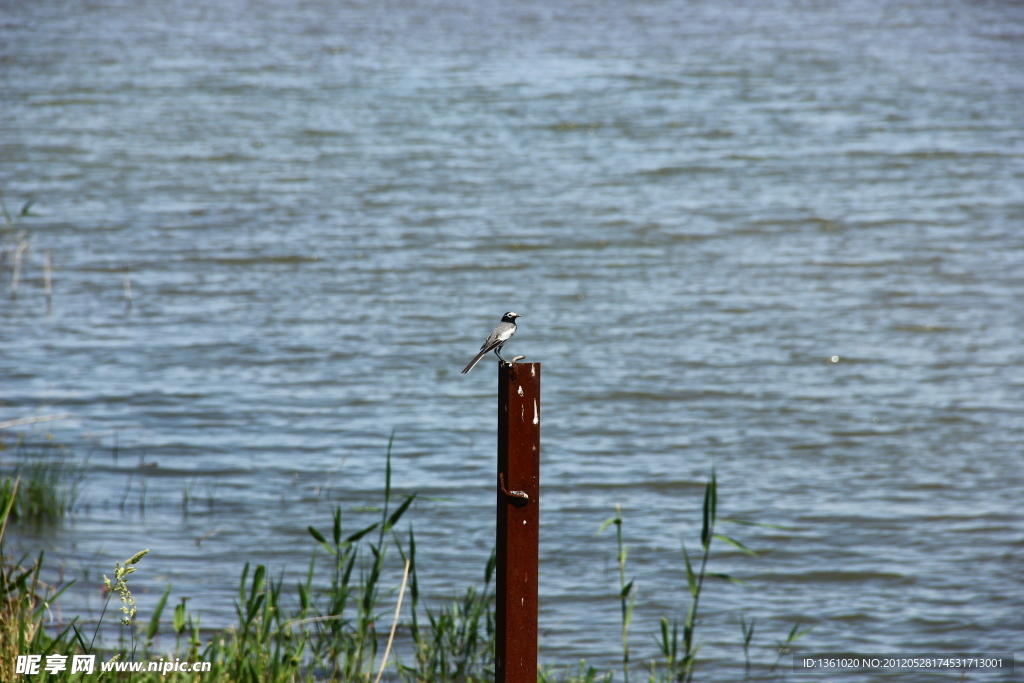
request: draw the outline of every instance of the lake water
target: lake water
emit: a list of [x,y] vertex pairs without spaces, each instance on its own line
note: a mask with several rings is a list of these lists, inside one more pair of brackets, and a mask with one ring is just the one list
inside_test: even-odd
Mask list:
[[[1005,2],[592,2],[131,2],[103,2],[2,3],[0,14],[0,190],[13,215],[31,198],[17,300],[9,298],[17,234],[5,228],[0,305],[0,420],[68,412],[73,418],[18,428],[35,440],[48,431],[87,463],[79,508],[59,532],[15,531],[21,547],[42,548],[80,582],[62,601],[65,616],[100,606],[99,576],[143,547],[153,549],[133,577],[143,615],[169,581],[211,629],[233,623],[237,578],[245,561],[301,574],[313,548],[306,526],[328,527],[333,504],[352,510],[381,502],[387,437],[395,429],[394,480],[398,492],[424,495],[413,510],[425,600],[441,599],[479,579],[494,539],[495,368],[490,358],[465,377],[458,373],[506,309],[525,315],[505,353],[543,363],[541,608],[542,662],[614,666],[620,651],[614,535],[596,529],[621,503],[639,601],[632,631],[634,662],[653,658],[657,619],[686,610],[680,542],[698,548],[703,484],[716,469],[721,515],[782,526],[722,528],[763,555],[752,559],[720,543],[710,566],[748,584],[710,583],[701,603],[704,675],[732,681],[743,668],[739,616],[758,619],[751,656],[768,664],[794,622],[816,627],[798,642],[807,652],[1024,652],[1024,5]],[[45,306],[42,271],[46,251],[53,263],[53,307]]]

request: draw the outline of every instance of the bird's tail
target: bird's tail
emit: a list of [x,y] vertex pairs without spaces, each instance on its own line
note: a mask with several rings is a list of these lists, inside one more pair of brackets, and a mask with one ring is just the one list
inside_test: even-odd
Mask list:
[[473,360],[463,369],[461,374],[466,374],[487,354],[490,349],[485,349],[481,350]]

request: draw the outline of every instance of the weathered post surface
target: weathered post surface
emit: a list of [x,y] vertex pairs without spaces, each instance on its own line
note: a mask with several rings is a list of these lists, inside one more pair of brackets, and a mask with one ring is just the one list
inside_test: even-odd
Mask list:
[[537,628],[538,620],[539,471],[540,459],[540,363],[518,363],[510,367],[499,363],[498,416],[498,459],[496,551],[496,683],[536,683],[538,648]]

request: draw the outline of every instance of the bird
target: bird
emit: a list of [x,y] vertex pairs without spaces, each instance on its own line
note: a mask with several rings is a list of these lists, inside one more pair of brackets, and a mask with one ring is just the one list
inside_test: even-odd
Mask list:
[[509,362],[501,354],[502,347],[515,333],[517,328],[516,319],[524,316],[512,312],[505,312],[500,321],[481,346],[479,352],[467,366],[462,370],[462,374],[466,374],[489,352],[493,350],[500,360],[505,363]]

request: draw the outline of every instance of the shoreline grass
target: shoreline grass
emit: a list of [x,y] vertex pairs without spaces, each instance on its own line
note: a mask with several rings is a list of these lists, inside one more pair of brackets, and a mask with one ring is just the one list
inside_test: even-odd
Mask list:
[[[47,434],[43,441],[28,442],[19,438],[13,445],[14,458],[9,475],[0,489],[0,508],[4,507],[8,496],[12,496],[9,516],[12,522],[26,521],[36,527],[57,524],[72,510],[79,497],[83,475],[81,466],[75,463],[68,448]],[[11,477],[20,481],[16,497],[10,490]],[[11,449],[0,440],[0,451]],[[1,469],[0,474],[8,474]]]
[[[137,614],[128,583],[130,573],[146,570],[145,550],[116,565],[112,581],[105,576],[106,598],[100,618],[88,634],[77,617],[61,625],[47,622],[50,607],[74,582],[58,588],[45,585],[39,577],[46,557],[9,559],[4,552],[3,534],[25,480],[8,478],[0,490],[0,555],[3,559],[0,575],[0,680],[90,680],[175,681],[259,681],[378,681],[483,683],[494,680],[494,552],[484,567],[482,586],[474,585],[438,605],[422,605],[414,526],[400,532],[397,527],[418,497],[414,494],[395,499],[391,487],[391,437],[379,520],[354,530],[345,528],[341,506],[335,506],[328,528],[307,527],[314,546],[304,578],[287,588],[282,575],[274,578],[266,566],[245,564],[239,580],[235,624],[203,639],[198,615],[190,611],[185,597],[175,606],[169,624],[162,617],[173,588],[169,584],[149,616]],[[680,634],[678,621],[663,617],[656,639],[662,660],[645,663],[647,683],[687,683],[696,680],[698,609],[706,578],[737,579],[707,569],[713,540],[720,540],[753,556],[757,554],[737,541],[716,531],[717,520],[717,482],[713,472],[705,488],[699,569],[695,570],[684,543],[682,551],[690,602]],[[627,579],[627,553],[621,507],[598,531],[615,524],[621,620],[622,668],[601,671],[583,662],[561,669],[547,665],[537,673],[541,683],[609,683],[621,675],[624,682],[631,678],[629,634],[637,592],[635,579]],[[206,673],[100,671],[101,662],[209,662]],[[401,590],[409,606],[404,615],[384,608],[383,597],[396,589],[384,585],[386,562],[396,555],[405,569]],[[785,675],[763,665],[752,675],[749,652],[754,626],[742,621],[746,677],[780,681]],[[15,673],[17,655],[40,655],[40,674],[28,676]],[[73,655],[95,655],[95,674],[69,672]],[[67,656],[67,669],[50,675],[42,667],[52,655]],[[120,624],[104,625],[110,600],[116,595],[121,604]],[[808,630],[795,625],[784,643],[788,647]],[[116,628],[117,644],[105,643],[100,631]],[[390,647],[397,628],[401,646]],[[160,651],[156,644],[162,633],[165,649]]]

